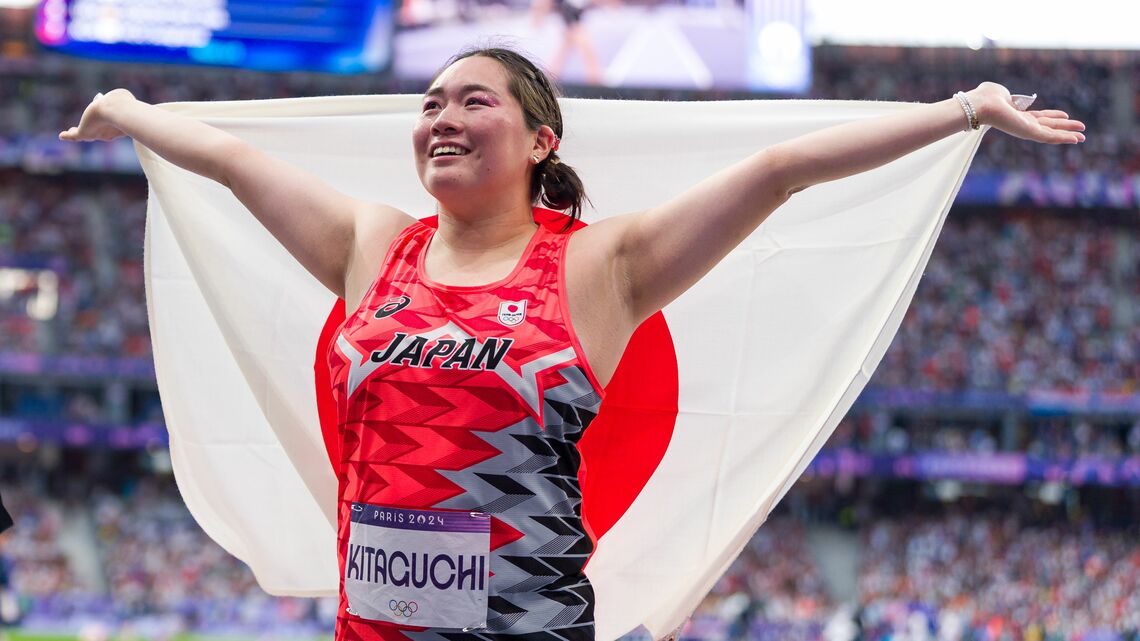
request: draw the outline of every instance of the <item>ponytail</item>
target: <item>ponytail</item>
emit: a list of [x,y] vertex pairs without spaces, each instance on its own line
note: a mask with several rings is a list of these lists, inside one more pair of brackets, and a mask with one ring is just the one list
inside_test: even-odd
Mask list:
[[580,219],[583,201],[588,201],[582,181],[574,169],[560,160],[552,150],[547,157],[535,167],[532,179],[531,190],[532,201],[539,202],[546,207],[564,212],[570,217],[562,231],[567,231]]

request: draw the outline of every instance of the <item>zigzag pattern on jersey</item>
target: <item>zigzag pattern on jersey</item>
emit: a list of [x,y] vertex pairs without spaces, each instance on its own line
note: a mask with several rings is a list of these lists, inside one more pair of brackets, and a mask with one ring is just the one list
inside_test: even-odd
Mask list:
[[[413,225],[394,243],[379,280],[341,330],[347,352],[329,351],[342,432],[341,511],[338,552],[342,577],[351,501],[390,506],[484,511],[492,514],[490,570],[492,574],[487,629],[463,633],[398,627],[345,615],[343,591],[336,639],[436,640],[471,641],[505,636],[576,640],[593,639],[593,590],[582,571],[593,545],[582,524],[577,443],[600,407],[601,398],[574,352],[559,302],[558,264],[568,236],[539,232],[514,276],[491,292],[472,293],[460,288],[430,288],[419,277],[419,257],[431,234]],[[503,372],[409,367],[385,365],[373,369],[351,395],[346,384],[352,350],[363,361],[397,331],[420,334],[451,326],[478,338],[509,337],[515,340],[505,360],[515,380],[526,365],[544,358],[557,360],[534,378],[540,395],[537,416]],[[527,301],[526,321],[520,327],[508,328],[496,319],[500,300]],[[375,319],[374,312],[387,301],[405,295],[412,301],[389,318]]]
[[497,451],[506,455],[487,458],[474,475],[460,471],[443,471],[439,474],[465,491],[434,506],[445,509],[473,509],[496,514],[495,522],[531,522],[534,527],[526,527],[526,536],[500,536],[495,544],[490,564],[496,591],[490,598],[487,629],[465,633],[403,630],[403,637],[379,633],[377,625],[343,618],[337,625],[346,632],[337,639],[352,640],[487,641],[519,635],[537,639],[584,641],[593,639],[593,590],[581,570],[594,546],[580,520],[581,493],[576,473],[569,475],[565,457],[577,457],[576,444],[602,402],[579,367],[572,366],[556,372],[568,382],[547,390],[544,400],[545,431],[535,430],[536,422],[529,418],[499,431],[480,432],[476,438],[486,443],[481,451]]

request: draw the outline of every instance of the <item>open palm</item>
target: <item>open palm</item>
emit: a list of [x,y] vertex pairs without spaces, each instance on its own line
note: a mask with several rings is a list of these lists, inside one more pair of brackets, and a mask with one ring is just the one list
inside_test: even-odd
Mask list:
[[1072,144],[1083,142],[1085,125],[1079,121],[1070,119],[1066,112],[1058,110],[1042,110],[1028,111],[1019,109],[1014,98],[1003,85],[985,81],[969,94],[979,110],[979,118],[983,123],[1016,137],[1043,143],[1056,144]]

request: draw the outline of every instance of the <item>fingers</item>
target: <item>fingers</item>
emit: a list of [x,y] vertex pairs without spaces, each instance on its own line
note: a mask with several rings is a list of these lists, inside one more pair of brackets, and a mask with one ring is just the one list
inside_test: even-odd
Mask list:
[[[95,140],[93,139],[87,139],[80,137],[79,132],[80,126],[77,125],[60,132],[58,138],[65,141],[81,142],[87,140]],[[100,92],[93,97],[91,104],[85,110],[80,123],[82,125],[90,112],[92,105],[98,102],[105,96]]]
[[1056,144],[1075,144],[1085,141],[1085,135],[1078,131],[1068,131],[1061,129],[1046,129],[1047,139],[1045,142]]
[[1028,112],[1028,113],[1037,117],[1044,117],[1053,118],[1068,119],[1069,117],[1066,112],[1059,110],[1037,110]]
[[1072,133],[1052,132],[1050,139],[1046,141],[1052,144],[1077,144],[1083,142],[1085,139],[1084,135],[1079,133]]
[[1082,122],[1065,118],[1056,118],[1044,117],[1037,120],[1042,125],[1050,128],[1059,130],[1080,132],[1085,130],[1085,126]]
[[1050,128],[1047,127],[1043,128],[1043,135],[1041,141],[1052,144],[1076,144],[1085,141],[1085,135],[1079,131],[1070,129],[1068,130],[1060,128]]
[[1077,144],[1085,141],[1084,131],[1086,127],[1083,122],[1070,118],[1068,113],[1062,110],[1054,109],[1037,110],[1020,112],[1017,124],[1009,123],[1010,129],[1001,129],[1013,135],[1049,144]]
[[1044,110],[1039,112],[1033,112],[1039,126],[1044,133],[1044,142],[1055,144],[1076,144],[1084,141],[1085,137],[1083,133],[1085,126],[1082,122],[1068,118],[1067,114],[1058,110]]

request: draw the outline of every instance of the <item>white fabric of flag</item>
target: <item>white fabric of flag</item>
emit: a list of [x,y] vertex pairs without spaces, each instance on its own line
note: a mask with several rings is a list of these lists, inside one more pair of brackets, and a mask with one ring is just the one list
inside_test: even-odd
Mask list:
[[[807,189],[787,202],[693,288],[663,310],[677,353],[679,380],[678,414],[672,438],[659,466],[620,520],[601,537],[586,571],[596,590],[597,637],[611,640],[642,624],[655,636],[671,631],[693,610],[824,443],[873,373],[901,322],[982,133],[959,133],[868,173]],[[314,345],[336,298],[304,270],[222,186],[177,168],[143,147],[137,149],[151,186],[146,246],[147,294],[156,370],[170,437],[174,472],[186,504],[206,533],[250,566],[263,589],[277,595],[327,595],[337,593],[336,523],[337,483],[321,437],[314,394]],[[826,127],[914,108],[909,104],[823,101],[643,102],[563,99],[565,127],[560,156],[579,171],[593,203],[585,222],[658,204],[724,167],[774,143]],[[207,122],[303,168],[354,197],[384,202],[421,217],[435,213],[435,204],[416,177],[409,135],[421,105],[419,96],[365,96],[164,105],[168,109]]]

